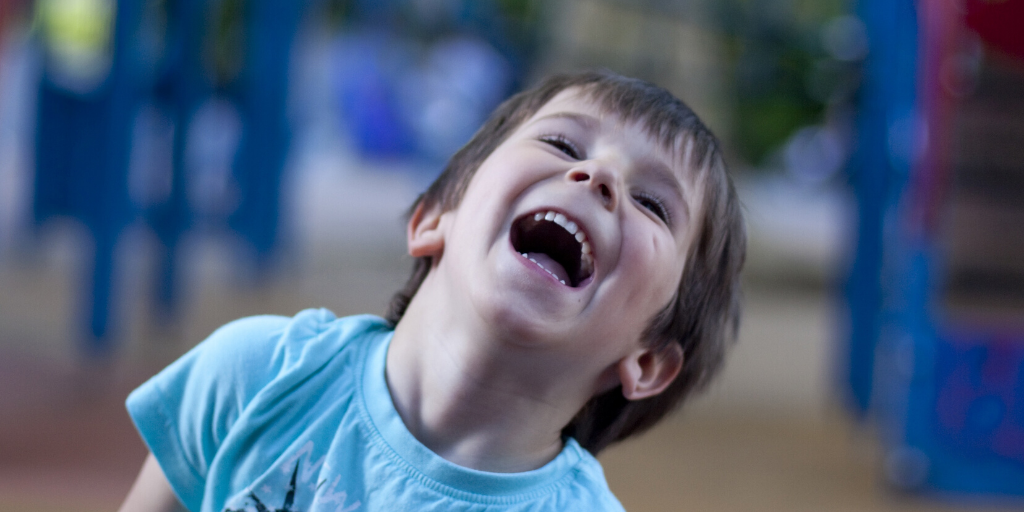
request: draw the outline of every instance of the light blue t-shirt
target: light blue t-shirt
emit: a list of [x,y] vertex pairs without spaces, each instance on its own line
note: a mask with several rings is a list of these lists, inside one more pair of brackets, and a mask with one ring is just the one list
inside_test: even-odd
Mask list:
[[521,473],[489,473],[458,466],[434,454],[411,435],[395,409],[386,384],[384,367],[392,331],[382,318],[366,315],[336,319],[330,311],[306,310],[291,318],[271,316],[253,317],[229,323],[128,396],[128,411],[182,503],[192,512],[265,511],[291,512],[540,510],[559,511],[622,511],[622,507],[609,490],[598,461],[570,438],[559,455],[540,469]]

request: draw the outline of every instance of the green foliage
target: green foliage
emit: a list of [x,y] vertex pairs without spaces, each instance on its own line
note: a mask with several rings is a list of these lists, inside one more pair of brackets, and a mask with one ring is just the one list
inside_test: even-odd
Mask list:
[[501,12],[505,17],[524,22],[531,22],[535,21],[539,11],[537,0],[498,0],[497,4]]
[[777,147],[799,128],[819,120],[822,112],[820,105],[779,94],[756,98],[741,98],[737,105],[737,117],[736,136],[743,155],[749,162],[760,163]]
[[792,133],[803,125],[820,123],[828,104],[836,98],[835,92],[844,87],[847,78],[840,66],[834,65],[822,45],[822,29],[826,22],[846,12],[846,0],[722,0],[716,3],[718,22],[726,40],[728,63],[736,93],[735,142],[742,158],[753,165],[763,164],[772,151],[787,140]]
[[244,64],[245,32],[245,2],[241,0],[224,0],[216,4],[213,14],[209,21],[207,46],[204,52],[207,66],[211,73],[214,82],[217,86],[224,87],[231,83],[239,74]]

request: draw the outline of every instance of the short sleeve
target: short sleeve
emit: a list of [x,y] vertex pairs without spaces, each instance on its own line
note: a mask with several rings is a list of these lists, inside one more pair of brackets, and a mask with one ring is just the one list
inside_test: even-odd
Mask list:
[[295,329],[310,328],[334,318],[327,310],[308,310],[293,318],[274,316],[249,317],[226,324],[183,356],[131,393],[126,402],[127,409],[143,439],[160,464],[169,482],[181,501],[191,510],[199,510],[203,497],[208,469],[221,444],[246,406],[261,389],[276,376],[287,363],[289,350],[283,346]]

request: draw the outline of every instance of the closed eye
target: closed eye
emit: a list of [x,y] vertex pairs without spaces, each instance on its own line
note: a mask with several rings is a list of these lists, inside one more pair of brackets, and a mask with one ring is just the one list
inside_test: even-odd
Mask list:
[[582,160],[582,153],[574,143],[562,135],[545,135],[540,138],[540,140],[552,146],[571,158],[577,160]]
[[634,199],[643,207],[649,210],[666,224],[670,224],[671,217],[669,211],[663,202],[658,198],[645,192],[639,192],[634,195]]

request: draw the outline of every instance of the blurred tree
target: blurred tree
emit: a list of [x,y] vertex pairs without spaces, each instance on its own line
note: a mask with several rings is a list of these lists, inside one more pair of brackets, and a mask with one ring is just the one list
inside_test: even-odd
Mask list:
[[[857,63],[864,53],[845,49],[856,42],[855,26],[841,26],[833,28],[848,10],[847,0],[724,0],[713,3],[717,19],[725,39],[728,58],[736,93],[734,138],[741,157],[748,163],[756,166],[765,164],[767,158],[800,127],[821,122],[829,105],[849,100],[856,88],[858,74]],[[840,39],[839,44],[830,46],[830,37]]]
[[220,87],[228,86],[236,79],[241,71],[245,61],[244,53],[246,44],[245,37],[246,3],[242,0],[222,0],[213,6],[211,16],[209,21],[207,38],[212,44],[206,45],[204,58],[205,63],[216,85]]

